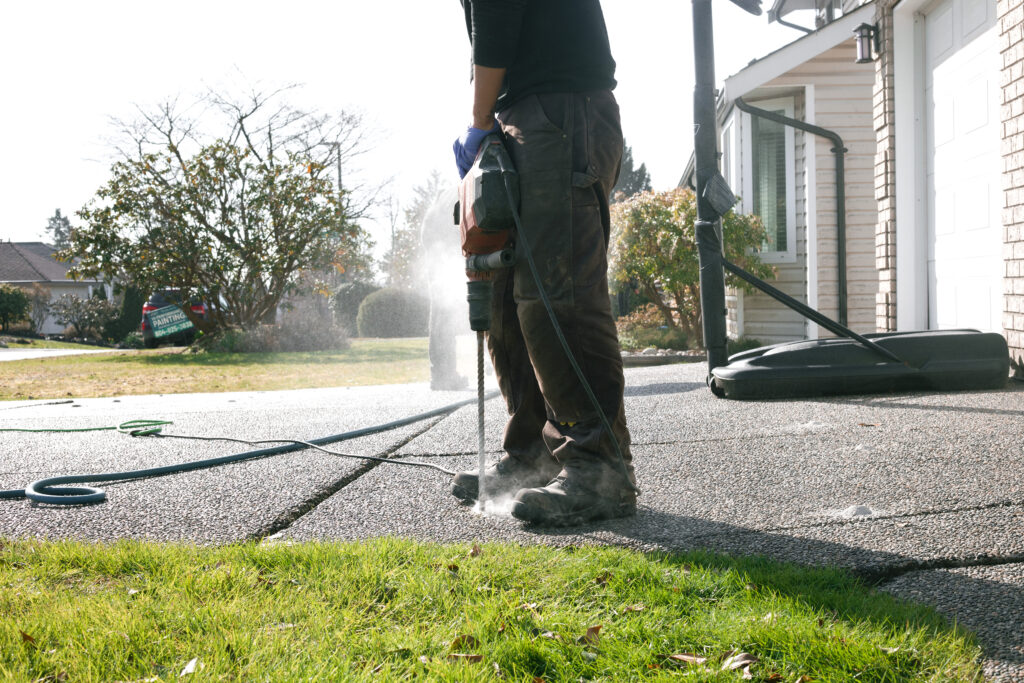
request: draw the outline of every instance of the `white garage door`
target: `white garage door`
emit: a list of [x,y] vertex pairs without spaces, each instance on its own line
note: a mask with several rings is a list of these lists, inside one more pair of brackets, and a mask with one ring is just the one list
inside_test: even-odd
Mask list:
[[927,149],[929,328],[969,327],[986,331],[1001,331],[1003,274],[1001,220],[1001,179],[999,85],[1000,66],[996,35],[996,0],[943,0],[932,7],[925,16],[925,105]]

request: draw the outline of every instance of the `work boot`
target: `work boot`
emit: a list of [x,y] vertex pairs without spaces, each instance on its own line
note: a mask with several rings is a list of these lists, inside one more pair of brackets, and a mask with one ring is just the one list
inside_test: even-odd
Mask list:
[[572,526],[594,521],[632,516],[636,514],[636,492],[630,488],[621,474],[606,467],[567,468],[561,471],[557,477],[546,486],[521,490],[515,496],[511,510],[512,516],[523,521],[547,526]]
[[[506,454],[496,463],[489,465],[485,471],[485,493],[489,499],[498,499],[512,495],[522,489],[537,486],[542,486],[552,480],[560,472],[560,466],[551,456],[542,456],[529,461]],[[457,498],[468,503],[474,502],[478,499],[479,483],[479,470],[474,470],[457,473],[453,479],[452,494]]]

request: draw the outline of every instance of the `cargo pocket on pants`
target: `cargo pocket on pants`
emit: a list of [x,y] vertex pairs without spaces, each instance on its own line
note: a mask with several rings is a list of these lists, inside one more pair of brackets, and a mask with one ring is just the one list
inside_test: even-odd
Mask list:
[[584,289],[592,287],[605,279],[607,268],[606,248],[600,203],[596,193],[601,186],[597,175],[589,172],[574,172],[572,178],[573,215],[572,224],[573,281],[575,289]]

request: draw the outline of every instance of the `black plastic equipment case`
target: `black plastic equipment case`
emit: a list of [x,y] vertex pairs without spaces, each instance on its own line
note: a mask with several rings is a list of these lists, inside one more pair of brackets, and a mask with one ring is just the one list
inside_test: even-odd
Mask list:
[[712,372],[713,387],[717,393],[731,399],[757,399],[913,390],[968,390],[997,389],[1006,386],[1009,370],[1009,355],[1006,341],[1001,335],[970,330],[938,330],[901,333],[868,334],[864,336],[898,356],[904,363],[889,361],[852,339],[836,338],[790,342],[758,348],[731,356],[728,364],[714,368]]

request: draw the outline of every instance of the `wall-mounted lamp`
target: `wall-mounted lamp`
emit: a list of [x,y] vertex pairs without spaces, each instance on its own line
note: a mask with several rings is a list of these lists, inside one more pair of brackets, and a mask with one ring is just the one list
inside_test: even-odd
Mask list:
[[874,59],[873,54],[880,53],[879,34],[879,30],[877,25],[862,23],[853,30],[856,37],[856,44],[857,56],[856,63],[871,63]]

